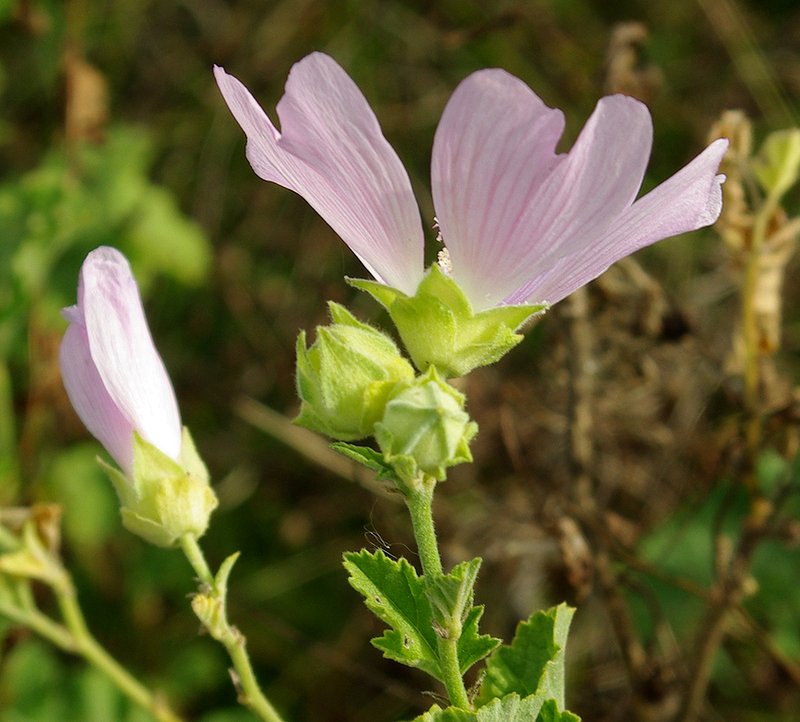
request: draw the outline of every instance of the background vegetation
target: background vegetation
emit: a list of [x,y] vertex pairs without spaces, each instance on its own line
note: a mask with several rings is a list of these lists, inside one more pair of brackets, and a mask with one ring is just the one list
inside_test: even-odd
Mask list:
[[[286,423],[296,411],[293,372],[295,334],[324,322],[328,298],[351,305],[361,317],[381,322],[377,307],[344,285],[342,276],[365,274],[348,250],[300,198],[256,178],[244,158],[243,135],[220,98],[210,70],[214,62],[239,76],[271,112],[292,64],[314,49],[331,53],[361,86],[410,173],[426,219],[432,220],[428,173],[433,132],[449,93],[471,70],[498,65],[523,78],[549,105],[565,109],[570,142],[603,93],[621,89],[648,101],[656,124],[649,188],[699,152],[721,111],[740,107],[752,118],[757,142],[771,131],[796,125],[800,92],[800,8],[790,0],[662,0],[607,2],[587,0],[338,0],[114,0],[0,0],[0,505],[58,502],[63,508],[63,550],[94,632],[116,657],[171,699],[189,719],[218,722],[249,719],[236,706],[222,650],[199,635],[186,598],[194,583],[180,555],[147,546],[121,528],[113,491],[93,460],[99,450],[70,409],[60,382],[56,353],[65,326],[58,309],[73,302],[78,269],[85,253],[100,244],[115,245],[130,257],[141,281],[154,336],[175,384],[184,419],[211,469],[221,503],[205,541],[212,564],[241,549],[232,581],[230,616],[248,636],[250,651],[269,695],[293,720],[379,722],[413,716],[434,701],[418,692],[423,680],[382,660],[367,640],[378,630],[340,568],[341,553],[367,545],[414,557],[403,507],[376,495],[319,441]],[[486,558],[478,593],[487,606],[486,631],[506,638],[531,609],[565,598],[579,606],[571,642],[569,704],[588,722],[678,719],[699,671],[715,609],[726,621],[726,635],[714,644],[695,719],[741,722],[796,720],[800,702],[800,538],[793,459],[797,443],[796,353],[800,348],[800,290],[790,280],[783,295],[783,342],[761,360],[764,434],[756,450],[741,441],[746,408],[737,354],[741,256],[711,230],[664,242],[617,267],[577,299],[556,307],[500,365],[474,373],[464,384],[479,427],[474,467],[454,473],[439,494],[439,525],[450,563],[481,554]],[[145,720],[82,662],[53,650],[28,631],[5,625],[0,650],[0,720],[4,722]],[[746,478],[784,506],[780,523],[755,539],[734,599],[723,594],[725,561],[736,557],[752,520]],[[799,202],[795,191],[783,199],[790,218]]]

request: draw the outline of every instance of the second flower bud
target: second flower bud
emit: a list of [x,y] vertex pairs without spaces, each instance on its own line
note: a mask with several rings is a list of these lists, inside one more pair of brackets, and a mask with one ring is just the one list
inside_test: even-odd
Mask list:
[[395,343],[385,334],[357,319],[341,305],[331,302],[329,307],[333,324],[317,328],[314,344],[307,348],[305,333],[301,332],[297,341],[297,387],[302,403],[299,416],[294,421],[300,425],[342,441],[361,439],[371,435],[375,425],[382,418],[387,400],[398,383],[411,381],[415,375],[411,365],[400,353]]

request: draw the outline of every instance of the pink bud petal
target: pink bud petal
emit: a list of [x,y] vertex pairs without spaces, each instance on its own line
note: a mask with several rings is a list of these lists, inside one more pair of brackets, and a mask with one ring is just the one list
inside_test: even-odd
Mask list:
[[72,322],[65,332],[60,349],[60,364],[63,381],[71,402],[76,412],[92,435],[97,438],[124,471],[129,474],[132,466],[132,436],[134,429],[133,425],[122,413],[108,393],[92,359],[87,334],[82,324]]
[[214,69],[218,85],[232,113],[247,135],[247,156],[256,173],[264,179],[278,183],[304,197],[350,247],[376,279],[410,294],[414,292],[423,272],[423,236],[420,218],[408,176],[396,154],[382,134],[377,119],[359,89],[335,61],[321,53],[312,53],[291,69],[284,96],[276,107],[282,130],[277,129],[244,86],[220,67]]
[[172,385],[152,340],[137,287],[127,260],[114,248],[102,247],[90,253],[82,266],[78,290],[78,305],[64,310],[70,323],[61,346],[61,366],[65,387],[76,411],[92,434],[99,440],[126,473],[131,471],[133,430],[172,458],[178,458],[181,446],[181,421]]

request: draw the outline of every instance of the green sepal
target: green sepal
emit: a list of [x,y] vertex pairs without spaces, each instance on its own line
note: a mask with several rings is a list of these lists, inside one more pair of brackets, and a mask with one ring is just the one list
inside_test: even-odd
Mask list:
[[100,464],[111,480],[120,498],[122,523],[127,529],[155,545],[165,547],[176,546],[183,535],[191,534],[199,538],[206,531],[211,513],[219,503],[209,484],[208,472],[198,454],[188,429],[183,427],[182,446],[178,462],[133,431],[133,466],[130,478],[100,459]]
[[512,693],[517,693],[523,698],[533,695],[542,700],[554,699],[562,710],[564,706],[564,674],[566,641],[574,609],[563,603],[546,611],[535,612],[528,620],[518,624],[512,644],[499,647],[487,661],[484,680],[475,702],[479,706]]
[[779,199],[796,183],[800,174],[800,127],[771,132],[763,143],[758,154],[753,160],[752,165],[753,171],[762,188],[769,194]]
[[364,596],[366,605],[377,617],[390,626],[381,636],[370,641],[387,658],[408,666],[420,669],[437,679],[442,679],[437,650],[437,636],[433,629],[431,608],[426,596],[425,583],[405,559],[391,560],[380,549],[372,553],[362,549],[359,553],[351,552],[345,553],[343,564],[348,573],[351,586]]
[[536,314],[546,310],[548,304],[499,306],[475,313],[469,300],[454,280],[443,272],[438,264],[432,264],[412,297],[398,290],[373,281],[358,279],[347,279],[349,284],[369,294],[387,310],[414,363],[420,371],[425,371],[431,365],[435,366],[448,378],[463,376],[475,368],[496,362],[522,340],[523,336],[516,332],[524,322]]

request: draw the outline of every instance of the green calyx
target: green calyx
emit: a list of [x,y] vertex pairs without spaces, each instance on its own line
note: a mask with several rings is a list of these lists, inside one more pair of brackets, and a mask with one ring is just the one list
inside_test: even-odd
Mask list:
[[447,378],[459,377],[478,367],[494,363],[520,342],[523,336],[516,331],[529,318],[546,310],[547,304],[500,306],[475,313],[468,299],[453,279],[444,273],[436,263],[427,272],[413,296],[409,296],[395,289],[373,281],[348,278],[350,285],[368,293],[386,309],[395,324],[409,354],[419,370],[424,371],[433,365]]
[[473,461],[468,444],[477,432],[477,424],[470,419],[464,408],[465,399],[463,395],[440,378],[435,367],[431,366],[426,373],[399,388],[387,403],[383,417],[375,426],[374,433],[385,462],[392,467],[400,481],[406,484],[414,484],[424,475],[440,481],[445,480],[447,468],[460,463]]
[[307,349],[305,332],[301,332],[297,341],[297,389],[302,402],[300,412],[294,423],[343,441],[359,439],[371,435],[375,424],[381,418],[388,398],[398,383],[413,380],[414,371],[410,363],[401,356],[395,342],[383,333],[357,319],[341,305],[331,302],[329,306],[333,324],[317,328],[315,343]]
[[134,432],[134,457],[131,478],[127,477],[120,471],[100,460],[102,466],[114,485],[120,499],[123,525],[129,530],[155,545],[163,547],[175,547],[185,534],[201,537],[206,531],[212,512],[219,502],[210,486],[208,472],[196,449],[188,429],[184,426],[181,453],[178,460],[174,460]]

